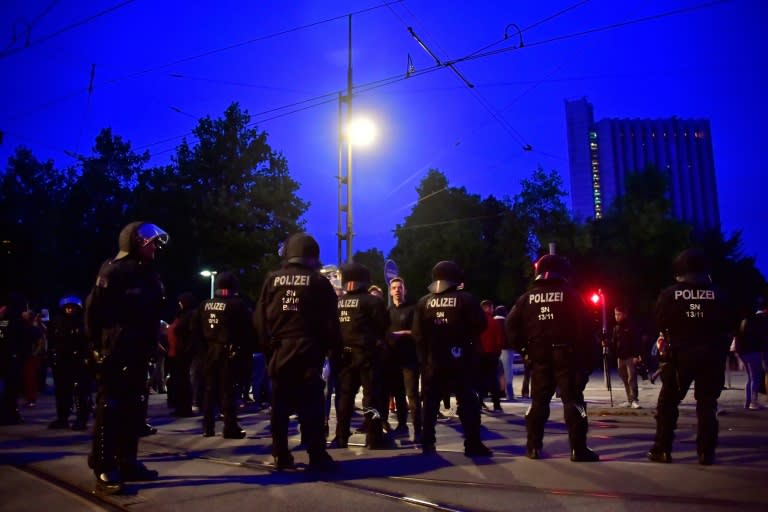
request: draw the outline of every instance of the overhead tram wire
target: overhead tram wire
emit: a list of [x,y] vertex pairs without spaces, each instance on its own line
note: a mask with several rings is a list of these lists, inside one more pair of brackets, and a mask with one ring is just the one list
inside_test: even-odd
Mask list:
[[[579,7],[591,1],[592,0],[582,0],[576,3],[542,19],[522,29],[519,29],[521,35],[525,32],[535,27],[545,23],[562,15],[569,11]],[[483,52],[494,46],[500,44],[508,39],[506,32],[505,37],[473,52],[468,56],[471,56]]]
[[[349,16],[364,13],[399,3],[406,0],[392,0],[371,7],[284,30],[210,50],[194,55],[185,57],[169,62],[133,72],[111,79],[105,80],[96,84],[100,87],[111,85],[173,66],[258,42],[288,34],[341,19],[345,19]],[[41,106],[12,117],[9,119],[15,119],[44,110],[60,102],[86,92],[88,88],[79,88],[67,94],[47,102]],[[130,3],[135,0],[126,0],[125,2],[66,28],[67,30]],[[60,31],[37,42],[41,42],[63,31]],[[4,52],[0,52],[0,59],[4,56]]]
[[[13,48],[0,52],[0,59],[2,59],[18,53],[32,46],[45,42],[73,29],[79,27],[107,14],[111,13],[135,1],[133,0],[126,0],[122,2],[97,13],[81,20],[73,23],[40,38],[31,41],[20,48]],[[54,5],[51,5],[43,14],[47,14],[47,12]],[[42,18],[42,15],[37,18]]]
[[[662,13],[586,30],[576,33],[560,36],[533,43],[526,43],[526,47],[537,46],[566,39],[578,37],[601,31],[611,30],[625,26],[635,24],[702,9],[729,2],[732,0],[717,0],[687,8],[668,11]],[[381,87],[389,85],[441,69],[448,64],[479,59],[518,49],[517,47],[508,47],[502,49],[475,55],[471,54],[457,59],[407,74],[400,74],[355,86],[354,90],[359,93],[363,93]],[[287,105],[275,108],[256,114],[252,114],[252,117],[278,111],[325,97],[337,97],[339,92],[335,91]],[[272,120],[317,106],[324,105],[332,100],[327,100],[302,108],[290,111],[270,117],[265,120]],[[136,147],[138,148],[147,148],[184,137],[193,133],[189,131],[184,134],[171,137]],[[173,149],[162,151],[164,152],[171,151]]]
[[[534,47],[584,36],[600,32],[612,30],[631,25],[638,24],[687,13],[702,9],[710,8],[722,4],[729,3],[734,0],[715,0],[713,1],[665,12],[601,26],[574,33],[557,36],[531,43],[526,43],[526,47]],[[474,60],[512,51],[518,49],[515,47],[508,47],[477,54],[472,54],[450,62],[455,63]]]

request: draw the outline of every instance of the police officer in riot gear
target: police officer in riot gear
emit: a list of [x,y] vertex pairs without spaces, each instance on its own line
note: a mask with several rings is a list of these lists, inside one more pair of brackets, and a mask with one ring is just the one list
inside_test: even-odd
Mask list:
[[363,409],[368,421],[366,445],[372,449],[380,449],[388,447],[382,428],[382,412],[385,405],[382,368],[380,354],[389,322],[389,318],[383,300],[367,291],[371,281],[369,268],[357,263],[341,265],[342,287],[346,293],[338,299],[338,313],[343,345],[338,376],[340,393],[335,444],[340,448],[347,447],[355,398],[361,383],[363,388]]
[[657,300],[655,312],[657,326],[663,334],[666,345],[661,350],[664,359],[660,368],[662,384],[657,405],[655,441],[647,456],[651,461],[667,463],[671,461],[672,445],[678,417],[678,407],[694,380],[698,428],[696,442],[699,464],[710,465],[714,462],[715,450],[718,438],[717,402],[724,383],[724,366],[729,346],[728,333],[737,323],[721,290],[713,285],[709,275],[709,264],[703,252],[692,247],[679,254],[673,264],[676,283],[662,291]]
[[90,393],[91,378],[88,364],[90,357],[89,344],[85,333],[82,301],[78,297],[69,295],[62,298],[59,303],[60,312],[53,318],[48,330],[48,358],[53,371],[57,418],[48,425],[51,429],[69,428],[68,418],[73,404],[75,407],[76,419],[72,426],[72,430],[85,430],[90,412],[88,404]]
[[220,407],[224,419],[223,438],[242,439],[246,434],[236,419],[239,374],[245,358],[250,358],[255,349],[255,333],[252,322],[252,311],[238,293],[239,283],[233,272],[220,272],[215,279],[214,297],[204,301],[199,305],[193,324],[193,337],[201,340],[202,351],[204,355],[204,367],[205,389],[203,403],[203,437],[214,437],[215,429],[216,405]]
[[473,360],[474,346],[486,325],[485,316],[476,298],[462,289],[458,289],[463,282],[463,271],[454,261],[441,261],[432,268],[432,281],[428,288],[430,293],[420,299],[415,308],[412,330],[422,371],[422,388],[424,400],[423,414],[422,451],[426,454],[435,453],[435,429],[440,402],[445,392],[455,391],[458,403],[458,413],[464,433],[465,456],[471,457],[492,455],[491,451],[480,441],[480,401],[473,387]]
[[254,321],[263,351],[269,357],[268,372],[272,382],[272,403],[271,426],[273,444],[272,451],[277,469],[293,467],[293,458],[288,448],[289,415],[298,410],[303,442],[309,455],[309,470],[332,471],[336,465],[326,450],[324,430],[324,406],[322,370],[325,357],[332,353],[336,358],[341,346],[336,294],[329,280],[320,274],[319,246],[313,237],[305,233],[297,233],[288,238],[283,251],[284,263],[281,269],[271,272],[264,282],[254,316]]
[[85,320],[86,333],[92,345],[96,365],[97,397],[93,443],[89,463],[96,476],[98,492],[117,493],[122,491],[124,481],[155,480],[159,476],[156,471],[147,469],[137,458],[139,433],[144,425],[144,397],[149,359],[156,346],[162,311],[165,299],[164,287],[154,267],[155,250],[168,242],[168,234],[156,225],[146,222],[132,222],[123,228],[119,237],[119,251],[116,256],[103,263],[99,271],[96,283],[86,301]]
[[505,324],[508,345],[515,350],[521,352],[531,365],[531,405],[525,416],[527,432],[526,455],[532,459],[540,459],[545,424],[550,414],[550,402],[556,388],[559,388],[567,427],[572,461],[577,462],[590,462],[599,460],[599,456],[587,447],[586,438],[588,427],[587,413],[583,393],[590,372],[593,349],[588,326],[588,313],[581,295],[567,283],[569,267],[567,260],[557,255],[545,255],[535,264],[536,274],[532,288],[519,298],[507,318]]

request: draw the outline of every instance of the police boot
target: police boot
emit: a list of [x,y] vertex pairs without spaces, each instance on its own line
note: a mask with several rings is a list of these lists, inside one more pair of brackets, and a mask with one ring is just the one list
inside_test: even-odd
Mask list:
[[370,422],[369,430],[366,436],[366,446],[372,450],[379,450],[390,449],[395,447],[393,440],[387,435],[385,435],[382,429],[382,421],[379,419],[375,419]]
[[139,437],[144,437],[156,434],[158,429],[147,423],[144,423],[144,424],[139,430]]
[[647,454],[648,459],[653,462],[664,463],[671,463],[672,461],[671,452],[658,447],[654,446]]
[[599,455],[597,454],[588,447],[584,446],[585,447],[574,448],[571,452],[570,460],[574,462],[594,462],[599,461]]
[[121,478],[120,472],[116,470],[105,472],[96,475],[96,486],[95,493],[106,495],[118,494],[122,492],[124,488]]
[[318,473],[328,473],[336,471],[339,468],[335,460],[324,450],[316,453],[311,453],[309,457],[309,463],[307,467],[307,471]]
[[468,457],[488,457],[492,456],[493,452],[488,448],[478,439],[473,441],[465,441],[464,455]]
[[536,445],[529,442],[526,447],[526,455],[529,459],[536,460],[541,459],[541,454],[542,448],[540,445]]
[[293,456],[290,452],[280,453],[281,454],[274,455],[274,465],[276,469],[281,470],[293,468],[295,464]]
[[715,456],[714,451],[702,451],[698,453],[698,461],[700,465],[708,466],[714,463]]
[[203,424],[203,437],[213,437],[215,434],[215,424],[213,421],[204,419]]
[[235,422],[234,424],[228,425],[224,427],[223,433],[223,437],[229,439],[243,439],[246,435],[246,431],[242,429],[240,425]]
[[158,471],[149,469],[143,463],[136,461],[135,461],[124,464],[121,468],[120,472],[124,481],[154,481],[158,479],[159,475]]
[[337,448],[348,448],[348,438],[337,434],[330,442],[328,447],[332,449]]

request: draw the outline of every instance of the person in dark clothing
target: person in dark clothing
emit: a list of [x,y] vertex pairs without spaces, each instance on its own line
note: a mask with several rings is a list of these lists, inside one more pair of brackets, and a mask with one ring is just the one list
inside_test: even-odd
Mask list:
[[98,493],[118,493],[122,491],[124,481],[153,480],[158,478],[157,471],[147,469],[137,458],[139,436],[145,425],[144,405],[149,358],[156,347],[162,312],[165,301],[164,287],[154,267],[155,250],[168,242],[168,234],[157,226],[146,222],[132,222],[123,228],[119,237],[119,253],[102,264],[95,284],[86,301],[85,314],[86,335],[92,345],[96,368],[97,398],[92,452],[89,457],[89,464],[95,473]]
[[177,313],[175,318],[168,328],[168,360],[169,372],[168,395],[168,405],[174,409],[173,415],[179,417],[188,417],[193,416],[192,405],[192,390],[190,372],[193,356],[200,351],[195,345],[192,333],[192,324],[195,312],[196,304],[194,296],[190,293],[184,293],[179,296],[177,304]]
[[550,403],[556,388],[559,388],[564,417],[567,426],[572,462],[589,462],[599,460],[599,456],[587,447],[586,437],[588,428],[587,412],[583,394],[591,369],[592,343],[588,327],[588,313],[581,295],[567,284],[569,266],[566,259],[556,255],[545,255],[536,262],[536,276],[532,287],[519,298],[507,318],[505,325],[508,344],[531,362],[531,405],[525,417],[527,433],[526,455],[532,459],[540,459],[543,442],[544,428],[550,414]]
[[502,349],[505,343],[503,328],[494,318],[494,306],[491,300],[482,300],[481,305],[486,317],[486,327],[481,334],[477,349],[477,387],[483,409],[488,409],[482,401],[489,394],[493,405],[493,412],[503,412],[500,403],[501,393],[498,371]]
[[432,281],[428,288],[430,293],[422,297],[416,304],[412,332],[416,344],[422,376],[422,386],[424,397],[422,444],[423,454],[434,454],[436,440],[435,429],[440,402],[446,392],[455,391],[458,403],[458,413],[464,434],[464,454],[469,457],[489,456],[493,453],[482,443],[480,435],[480,402],[474,389],[473,368],[474,346],[486,325],[485,316],[476,298],[459,286],[463,284],[463,271],[454,261],[440,261],[432,268]]
[[91,387],[91,379],[88,363],[90,358],[89,345],[85,332],[82,301],[77,296],[65,296],[59,301],[60,312],[54,316],[48,330],[48,359],[52,367],[54,380],[57,418],[48,425],[50,429],[70,428],[68,418],[73,405],[75,406],[76,421],[72,424],[72,430],[85,430],[90,413],[89,402]]
[[26,306],[24,297],[15,293],[11,293],[4,311],[0,315],[0,385],[0,425],[15,425],[23,422],[18,409],[18,399],[23,387],[22,382],[23,365],[29,351],[35,341],[37,333],[23,317]]
[[718,438],[717,402],[724,384],[724,366],[729,347],[729,332],[734,332],[737,321],[723,292],[713,285],[709,273],[709,263],[702,250],[691,248],[679,253],[673,264],[676,283],[662,291],[657,300],[655,309],[656,323],[663,336],[657,343],[662,362],[661,373],[662,386],[658,396],[655,441],[648,454],[650,461],[666,463],[671,462],[671,452],[679,413],[678,407],[694,380],[697,418],[697,437],[696,442],[699,464],[712,465]]
[[390,369],[387,381],[390,385],[390,392],[395,398],[398,423],[392,434],[396,436],[408,436],[408,430],[407,421],[409,413],[413,421],[413,443],[421,443],[422,425],[422,414],[421,397],[419,391],[419,384],[420,374],[418,357],[412,331],[415,303],[408,300],[405,282],[402,277],[394,277],[389,284],[389,291],[391,298],[391,303],[388,309],[390,322],[387,337]]
[[318,272],[320,248],[314,238],[305,233],[296,233],[288,239],[283,250],[285,262],[282,268],[267,275],[253,316],[262,350],[268,357],[268,372],[272,382],[272,405],[271,426],[273,446],[272,451],[277,469],[292,467],[295,462],[288,448],[289,415],[298,410],[303,442],[309,455],[309,470],[330,471],[335,469],[335,463],[326,450],[324,428],[324,404],[322,370],[325,358],[338,359],[341,346],[336,294],[330,282]]
[[762,409],[757,399],[762,384],[763,370],[763,353],[768,343],[768,316],[765,307],[748,316],[740,322],[738,331],[734,339],[734,348],[744,366],[747,377],[747,382],[745,386],[745,409],[752,410]]
[[615,324],[610,341],[610,347],[617,359],[617,366],[619,375],[624,385],[628,401],[621,403],[622,407],[637,409],[641,408],[638,398],[638,378],[637,365],[641,362],[642,344],[640,335],[629,314],[628,307],[621,305],[614,307]]
[[197,309],[192,326],[192,337],[201,340],[201,348],[205,356],[204,360],[205,392],[203,403],[203,436],[212,437],[215,433],[216,406],[218,405],[224,418],[223,438],[242,439],[246,434],[237,421],[238,380],[241,362],[245,357],[250,358],[255,349],[255,333],[252,322],[252,311],[238,294],[239,283],[233,272],[222,272],[216,275],[214,297],[202,302]]
[[350,434],[350,425],[356,394],[362,384],[363,390],[363,406],[364,414],[368,419],[368,426],[366,434],[366,445],[372,449],[380,449],[388,447],[382,428],[382,412],[386,405],[383,387],[380,354],[389,322],[389,318],[383,300],[367,291],[371,281],[370,272],[365,266],[355,263],[341,265],[342,287],[346,293],[338,299],[338,312],[343,346],[340,360],[338,377],[340,397],[339,402],[335,446],[339,448],[347,447]]

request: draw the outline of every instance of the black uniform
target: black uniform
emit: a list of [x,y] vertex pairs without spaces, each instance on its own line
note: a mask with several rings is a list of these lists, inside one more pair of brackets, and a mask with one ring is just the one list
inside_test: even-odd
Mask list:
[[657,325],[665,337],[668,345],[661,370],[662,387],[658,399],[656,420],[657,424],[655,442],[648,455],[651,460],[658,462],[670,462],[672,445],[678,417],[678,407],[694,380],[697,418],[698,424],[696,445],[700,463],[704,465],[712,464],[718,437],[717,404],[724,382],[725,361],[729,346],[729,331],[735,327],[736,322],[722,291],[713,286],[707,274],[707,268],[703,254],[696,249],[689,249],[677,257],[675,264],[675,273],[678,277],[678,282],[662,291],[657,301],[655,312]]
[[593,348],[587,324],[588,313],[581,295],[566,283],[567,263],[557,256],[547,255],[538,261],[536,279],[532,288],[519,298],[505,321],[505,328],[509,345],[515,350],[520,351],[531,364],[531,405],[526,414],[527,440],[527,456],[535,460],[540,457],[543,441],[544,428],[550,414],[550,402],[557,387],[560,391],[573,461],[591,461],[599,459],[585,444],[588,425],[586,406],[583,395],[590,371]]
[[274,456],[277,467],[287,467],[294,463],[288,448],[288,434],[289,416],[298,409],[303,440],[308,450],[311,468],[329,469],[333,462],[325,449],[324,420],[324,406],[322,369],[325,358],[333,348],[337,355],[341,345],[336,294],[330,282],[316,270],[319,266],[319,246],[311,236],[302,233],[291,236],[285,246],[286,262],[282,269],[269,273],[263,286],[254,316],[254,320],[263,351],[269,357],[268,372],[272,381],[272,407],[271,424]]
[[342,284],[347,293],[338,299],[338,312],[343,345],[338,376],[340,394],[336,434],[336,443],[338,447],[346,447],[350,433],[350,424],[354,406],[355,397],[362,383],[364,413],[369,419],[366,444],[371,448],[384,448],[385,442],[382,432],[382,411],[386,406],[384,394],[382,366],[380,354],[389,322],[389,318],[383,300],[367,292],[370,281],[370,272],[362,265],[352,263],[341,266]]
[[473,386],[473,360],[474,346],[486,325],[486,318],[476,298],[466,291],[458,290],[457,286],[463,281],[462,271],[454,262],[441,261],[432,269],[433,281],[429,288],[431,292],[420,299],[415,308],[412,333],[414,337],[422,373],[422,388],[424,400],[422,446],[424,453],[434,452],[436,439],[435,430],[440,401],[445,393],[455,391],[458,403],[458,412],[464,433],[465,456],[490,455],[490,451],[482,443],[480,437],[480,402]]
[[200,348],[196,345],[192,332],[192,325],[197,313],[194,296],[189,293],[184,293],[179,296],[177,316],[168,329],[169,347],[168,359],[169,367],[168,402],[169,407],[175,407],[174,416],[187,417],[193,416],[192,405],[192,388],[190,371],[193,358],[197,356],[202,357]]
[[22,389],[22,368],[30,347],[32,347],[37,335],[29,323],[24,320],[22,316],[25,306],[25,299],[19,295],[12,293],[4,314],[0,318],[0,385],[0,425],[9,425],[23,423],[17,407],[17,401]]
[[205,390],[203,405],[203,435],[209,437],[214,435],[216,405],[220,406],[224,419],[223,437],[241,439],[247,434],[238,424],[236,415],[239,378],[244,359],[250,359],[255,349],[255,333],[252,322],[252,311],[237,293],[238,283],[233,273],[223,272],[216,277],[214,298],[206,300],[199,305],[193,327],[193,336],[202,340],[202,351],[204,355],[204,366]]
[[107,260],[100,268],[96,283],[87,299],[85,315],[86,331],[93,348],[96,361],[97,399],[92,453],[88,461],[96,475],[99,489],[105,492],[118,492],[122,490],[122,481],[156,479],[158,472],[148,470],[137,460],[138,438],[145,424],[144,403],[149,359],[156,347],[161,315],[165,299],[164,287],[151,261],[141,255],[148,245],[164,243],[168,235],[152,224],[134,222],[125,227],[120,236],[120,251],[114,259]]
[[68,418],[74,403],[76,419],[72,426],[73,430],[85,430],[90,412],[88,405],[92,380],[88,364],[90,357],[89,344],[85,333],[83,312],[80,300],[74,297],[65,297],[60,304],[62,311],[53,318],[48,329],[48,358],[52,367],[54,380],[57,418],[49,424],[49,428],[69,428]]

